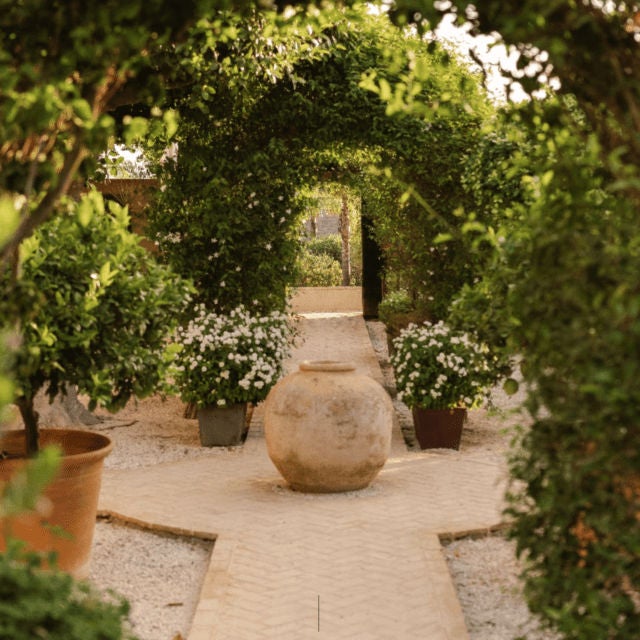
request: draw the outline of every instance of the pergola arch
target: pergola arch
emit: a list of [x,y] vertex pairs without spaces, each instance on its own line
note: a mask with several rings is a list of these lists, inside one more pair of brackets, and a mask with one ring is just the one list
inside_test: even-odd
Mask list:
[[[167,188],[150,214],[153,229],[174,239],[159,244],[178,270],[194,278],[202,301],[219,308],[257,301],[260,307],[283,306],[295,254],[297,222],[304,208],[298,196],[299,187],[320,182],[329,173],[333,182],[345,182],[364,195],[365,216],[374,217],[375,199],[368,196],[383,183],[397,186],[411,184],[451,210],[451,202],[462,197],[459,175],[463,158],[479,135],[481,116],[459,106],[429,118],[389,112],[386,101],[363,86],[363,77],[373,71],[390,84],[401,82],[410,72],[416,57],[424,57],[435,67],[441,65],[442,82],[436,73],[420,87],[421,98],[427,103],[451,88],[450,74],[470,75],[431,43],[401,34],[380,17],[354,22],[339,18],[325,29],[325,44],[315,54],[300,58],[277,82],[254,80],[252,98],[212,102],[206,113],[188,96],[176,101],[182,112],[178,160],[165,167],[162,178]],[[376,250],[367,255],[369,271],[365,289],[373,307],[365,303],[365,313],[375,314],[376,294]],[[248,271],[270,283],[266,287],[243,283],[241,275]],[[467,97],[480,106],[482,99],[477,89]],[[389,72],[388,55],[397,57],[396,70]],[[375,250],[370,233],[364,243]],[[409,203],[409,211],[417,211],[418,205]],[[365,231],[372,225],[365,220]]]

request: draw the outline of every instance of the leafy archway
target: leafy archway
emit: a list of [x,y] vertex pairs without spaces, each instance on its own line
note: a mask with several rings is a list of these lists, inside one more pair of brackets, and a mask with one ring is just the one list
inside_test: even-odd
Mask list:
[[[173,95],[182,120],[176,136],[180,150],[176,159],[161,166],[164,189],[149,217],[162,253],[181,272],[194,278],[201,300],[215,308],[224,309],[242,303],[264,309],[283,307],[293,272],[301,215],[306,207],[300,189],[327,180],[348,184],[363,193],[366,213],[375,219],[390,207],[401,207],[405,216],[419,218],[426,241],[458,224],[454,212],[464,205],[466,195],[460,183],[464,157],[476,143],[487,107],[473,77],[436,44],[394,29],[384,17],[374,17],[360,9],[313,16],[299,14],[274,32],[271,21],[260,17],[235,25],[240,34],[231,46],[209,45],[205,24],[192,38],[193,53],[201,62],[197,67],[198,83]],[[416,66],[423,70],[421,82],[405,88],[433,108],[420,115],[391,114],[383,97],[369,89],[371,75],[387,87],[402,82]],[[458,258],[460,265],[469,263],[466,245],[449,243],[446,258],[433,266],[447,269],[464,282],[467,270],[452,267]],[[408,184],[422,197],[398,201]],[[445,105],[448,95],[458,98]]]

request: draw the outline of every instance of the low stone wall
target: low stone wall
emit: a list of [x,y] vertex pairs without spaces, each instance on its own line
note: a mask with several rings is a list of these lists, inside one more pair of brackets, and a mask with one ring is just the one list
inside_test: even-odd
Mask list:
[[295,289],[290,301],[293,312],[298,313],[343,312],[362,312],[362,287],[300,287]]

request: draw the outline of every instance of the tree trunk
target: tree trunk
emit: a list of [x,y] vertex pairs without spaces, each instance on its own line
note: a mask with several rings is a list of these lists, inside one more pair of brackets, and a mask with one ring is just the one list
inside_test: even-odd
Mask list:
[[78,398],[76,386],[68,386],[65,391],[60,393],[51,401],[46,393],[42,390],[37,394],[34,400],[34,405],[39,415],[39,426],[87,426],[99,424],[104,421],[92,413],[82,404]]
[[342,204],[340,218],[340,230],[342,245],[341,265],[342,269],[342,286],[349,286],[351,279],[350,237],[350,225],[348,205],[347,195],[344,191],[341,196],[342,200]]
[[363,197],[362,204],[361,222],[362,244],[362,290],[363,318],[368,319],[378,318],[378,306],[382,298],[382,256],[381,251],[375,239],[373,229],[373,221],[368,214],[366,201]]
[[29,398],[20,398],[17,403],[20,413],[25,426],[26,434],[26,453],[28,457],[33,457],[39,452],[38,413],[35,411],[33,397]]

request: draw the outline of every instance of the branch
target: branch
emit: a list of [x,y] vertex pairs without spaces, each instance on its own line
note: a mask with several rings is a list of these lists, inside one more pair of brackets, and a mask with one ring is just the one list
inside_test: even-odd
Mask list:
[[33,212],[23,218],[20,224],[14,233],[0,249],[0,264],[7,262],[22,241],[33,233],[37,227],[48,219],[52,214],[59,199],[66,194],[77,171],[87,152],[79,135],[75,141],[74,146],[66,157],[56,185],[48,192]]

